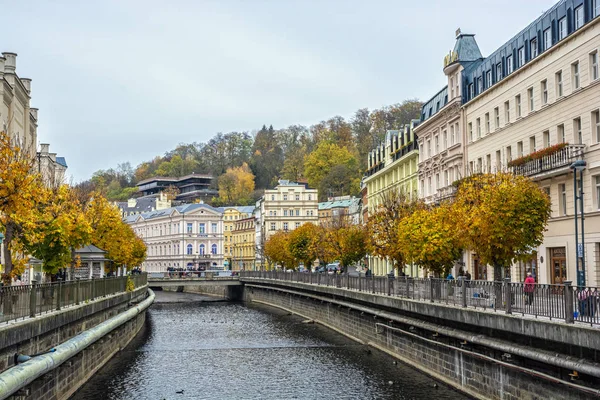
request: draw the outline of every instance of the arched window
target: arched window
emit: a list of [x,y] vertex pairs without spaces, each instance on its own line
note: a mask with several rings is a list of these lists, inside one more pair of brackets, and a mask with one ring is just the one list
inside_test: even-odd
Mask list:
[[204,253],[205,255],[205,246],[204,244],[200,244],[199,249],[199,254],[203,255]]
[[211,247],[211,253],[213,254],[217,254],[217,246],[218,245],[214,244]]
[[188,255],[192,255],[193,248],[192,244],[188,244],[187,247],[187,253]]

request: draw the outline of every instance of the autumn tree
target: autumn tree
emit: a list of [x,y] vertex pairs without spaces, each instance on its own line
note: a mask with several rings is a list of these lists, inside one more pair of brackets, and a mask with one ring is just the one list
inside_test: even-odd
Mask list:
[[427,208],[423,207],[417,209],[405,218],[398,230],[398,245],[402,252],[407,263],[413,263],[440,276],[444,276],[462,255],[462,248],[461,233],[457,228],[457,221],[459,217],[451,204],[444,203],[436,207]]
[[288,245],[291,256],[303,263],[304,267],[310,270],[312,263],[318,258],[317,249],[314,242],[319,239],[317,226],[311,223],[306,223],[293,230],[289,234]]
[[290,235],[288,232],[280,231],[270,237],[266,242],[264,246],[264,253],[270,262],[281,265],[284,268],[294,268],[296,260],[289,250],[289,243]]
[[[305,157],[304,164],[304,174],[308,182],[311,187],[319,188],[321,183],[331,172],[333,168],[340,165],[345,167],[351,173],[338,173],[336,177],[343,176],[348,181],[342,182],[338,182],[338,187],[346,187],[345,194],[359,191],[360,175],[358,172],[358,164],[356,159],[352,153],[346,148],[342,147],[330,142],[324,141],[310,154]],[[320,199],[326,199],[328,193],[319,193]]]
[[404,220],[415,211],[423,206],[421,202],[413,199],[404,192],[399,190],[389,190],[381,194],[378,205],[374,205],[373,213],[369,213],[367,225],[370,252],[374,255],[388,260],[392,262],[394,268],[402,269],[406,264],[405,254],[399,242],[399,229],[404,224]]
[[480,174],[461,181],[458,187],[454,206],[460,217],[456,219],[457,227],[465,241],[466,247],[475,252],[482,263],[494,266],[494,280],[500,280],[502,268],[509,266],[518,259],[528,254],[543,242],[543,236],[551,210],[549,196],[532,181],[526,177],[501,172],[494,174]]
[[228,169],[226,173],[219,177],[219,196],[222,204],[227,205],[247,205],[252,199],[252,194],[254,190],[254,176],[246,163],[245,162],[242,166]]
[[353,225],[345,221],[339,224],[334,224],[327,229],[327,242],[331,250],[334,259],[338,260],[343,270],[347,270],[347,267],[364,259],[367,253],[368,240],[366,230],[361,226]]
[[[0,225],[5,237],[3,244],[5,250],[4,271],[7,276],[13,276],[23,269],[25,262],[23,255],[19,256],[20,251],[13,252],[13,248],[19,243],[15,240],[21,238],[23,234],[36,228],[38,215],[36,205],[44,199],[45,193],[40,177],[34,170],[34,159],[29,151],[13,144],[9,135],[4,132],[0,132]],[[17,269],[13,271],[13,267],[15,260]],[[6,284],[10,279],[5,279]]]

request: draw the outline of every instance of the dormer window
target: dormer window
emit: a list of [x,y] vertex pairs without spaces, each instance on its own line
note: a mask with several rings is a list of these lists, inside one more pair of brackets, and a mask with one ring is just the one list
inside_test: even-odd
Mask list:
[[477,90],[478,94],[482,93],[483,91],[483,86],[482,77],[479,77],[477,81]]
[[496,66],[496,82],[500,81],[502,78],[502,64],[500,63],[499,62]]
[[518,51],[518,67],[520,67],[524,65],[525,63],[525,51],[524,47],[520,47]]
[[563,18],[559,20],[559,25],[558,23],[559,29],[559,40],[560,40],[564,39],[567,35],[567,22],[566,17],[563,17]]
[[513,64],[513,57],[512,55],[508,55],[506,59],[507,75],[512,73],[514,65]]
[[492,81],[492,73],[490,69],[486,74],[486,83],[488,88],[492,86],[493,82]]
[[545,50],[549,49],[552,45],[551,30],[551,28],[547,28],[549,29],[544,30],[543,34],[544,38],[544,50]]
[[535,38],[530,41],[530,51],[531,57],[532,59],[536,57],[537,57],[538,53],[537,40],[537,38]]

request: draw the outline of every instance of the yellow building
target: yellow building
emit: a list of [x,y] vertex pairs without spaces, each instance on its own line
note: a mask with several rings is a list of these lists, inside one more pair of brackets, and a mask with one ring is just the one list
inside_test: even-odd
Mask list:
[[229,267],[233,257],[233,233],[235,222],[253,215],[254,207],[252,206],[232,206],[230,207],[225,207],[223,213],[224,241],[224,252],[226,268]]
[[252,217],[237,220],[234,223],[233,231],[231,232],[233,241],[232,250],[232,270],[254,270],[255,268],[255,219],[253,215]]
[[[368,166],[364,180],[367,190],[367,202],[370,213],[374,212],[381,202],[381,197],[386,191],[395,190],[402,191],[412,196],[417,196],[418,180],[417,166],[419,155],[416,137],[413,130],[418,121],[414,119],[411,124],[398,131],[394,130],[388,131],[385,142],[369,153]],[[380,275],[386,274],[392,270],[392,264],[386,260],[376,257],[371,257],[369,263],[373,274]]]

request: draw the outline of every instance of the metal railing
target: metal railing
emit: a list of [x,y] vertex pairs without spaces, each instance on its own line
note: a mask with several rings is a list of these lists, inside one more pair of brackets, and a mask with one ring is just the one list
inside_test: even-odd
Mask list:
[[[127,276],[98,279],[63,281],[39,284],[6,286],[0,287],[0,323],[33,317],[43,314],[61,310],[62,308],[87,302],[96,299],[127,291]],[[147,285],[147,273],[130,275],[135,289]]]
[[582,156],[585,145],[577,144],[567,144],[566,146],[555,152],[544,156],[538,159],[528,161],[523,164],[511,167],[512,172],[518,175],[529,176],[552,171],[558,168],[568,167],[574,161]]
[[600,326],[600,289],[591,287],[572,287],[570,281],[566,281],[562,284],[528,284],[505,281],[501,282],[477,280],[399,277],[389,278],[385,276],[350,276],[341,274],[270,271],[241,271],[240,278],[258,278],[336,287],[351,290],[398,297],[425,302],[439,303],[452,306],[505,312],[511,314],[560,320],[569,323],[582,322]]

